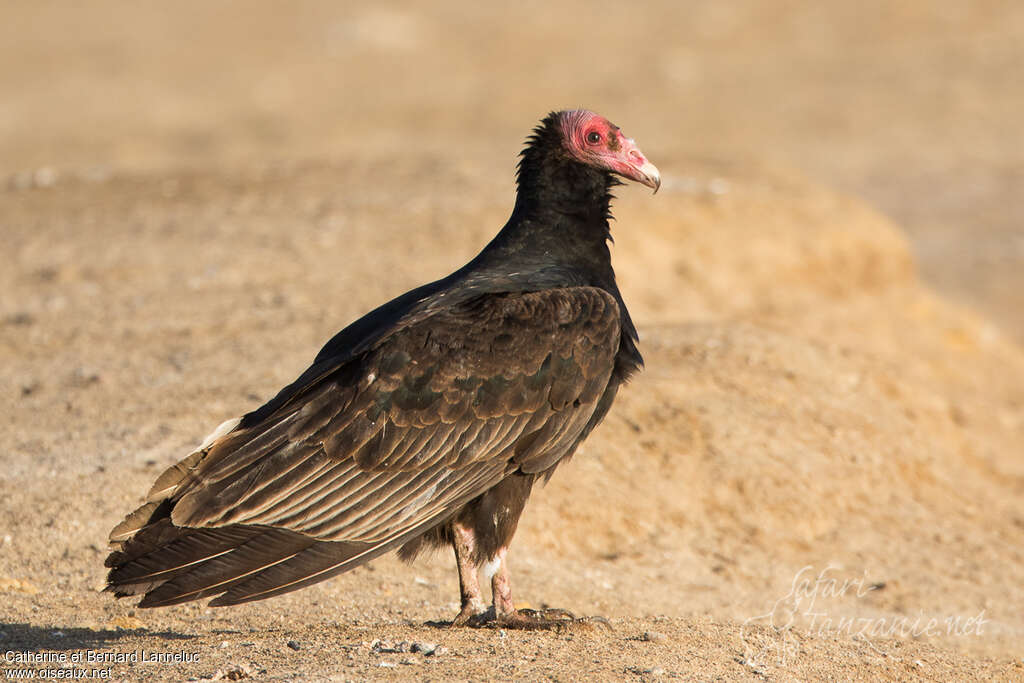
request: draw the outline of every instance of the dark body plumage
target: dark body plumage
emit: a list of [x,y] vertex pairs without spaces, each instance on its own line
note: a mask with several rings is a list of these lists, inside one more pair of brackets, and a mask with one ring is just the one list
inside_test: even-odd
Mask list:
[[472,562],[484,563],[509,544],[535,479],[549,477],[608,412],[619,385],[641,366],[636,333],[617,288],[608,250],[610,188],[617,183],[609,171],[578,162],[564,148],[559,115],[552,114],[536,129],[521,157],[516,205],[507,224],[476,258],[452,275],[395,298],[344,329],[326,344],[307,371],[262,407],[227,426],[157,480],[146,503],[111,532],[108,589],[119,595],[145,594],[139,606],[154,607],[214,596],[213,605],[229,605],[278,595],[328,578],[398,547],[409,558],[425,545],[454,542],[455,529],[468,529],[473,536]]

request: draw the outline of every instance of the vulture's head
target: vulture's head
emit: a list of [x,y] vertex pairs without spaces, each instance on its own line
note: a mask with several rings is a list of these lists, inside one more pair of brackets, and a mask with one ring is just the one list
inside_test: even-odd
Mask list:
[[633,140],[624,136],[620,129],[602,116],[588,110],[569,110],[559,112],[555,115],[562,132],[563,144],[572,157],[585,164],[604,169],[657,190],[660,186],[660,175],[658,170],[644,155]]

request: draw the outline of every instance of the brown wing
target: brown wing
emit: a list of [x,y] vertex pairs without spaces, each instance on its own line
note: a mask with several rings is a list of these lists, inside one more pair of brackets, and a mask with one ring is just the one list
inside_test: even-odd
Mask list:
[[[438,524],[513,471],[540,472],[553,466],[577,444],[609,382],[620,337],[618,306],[610,295],[595,288],[573,288],[522,294],[482,297],[400,327],[370,350],[304,388],[258,424],[230,432],[165,472],[154,485],[149,503],[116,527],[110,538],[122,546],[112,557],[111,585],[125,593],[152,591],[144,602],[163,604],[229,591],[214,604],[256,599],[298,588],[357,565]],[[202,544],[175,534],[182,527],[211,538]],[[170,543],[149,540],[161,525]],[[175,550],[166,564],[154,556],[167,547]],[[240,541],[232,535],[255,529]],[[268,544],[282,548],[277,553],[266,550]]]

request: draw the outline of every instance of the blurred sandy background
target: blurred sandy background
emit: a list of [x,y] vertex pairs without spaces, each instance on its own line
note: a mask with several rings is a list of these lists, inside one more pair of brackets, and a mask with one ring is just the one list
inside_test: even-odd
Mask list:
[[[0,600],[0,651],[178,650],[202,653],[200,665],[114,668],[115,677],[501,678],[654,680],[667,677],[937,680],[1024,677],[1024,143],[1024,4],[965,2],[522,3],[503,13],[480,3],[186,2],[5,3],[0,9],[0,436]],[[451,559],[441,554],[409,568],[390,560],[283,598],[227,611],[193,605],[143,612],[99,594],[106,533],[139,499],[155,476],[221,421],[255,406],[299,372],[332,333],[379,302],[461,265],[501,226],[511,207],[514,160],[530,127],[549,109],[593,108],[623,127],[664,173],[659,195],[622,187],[616,210],[614,263],[642,335],[648,366],[581,452],[528,506],[512,555],[517,598],[612,616],[613,634],[500,634],[436,629],[428,621],[450,618],[457,590]],[[808,623],[808,603],[785,598],[804,566],[873,587],[866,595],[816,596],[824,613],[883,625],[985,616],[984,631],[859,638]],[[440,642],[448,653],[437,657],[382,651],[374,640]]]
[[1024,334],[1024,132],[1020,129],[1024,110],[1024,9],[1015,2],[778,2],[557,3],[526,2],[505,13],[474,2],[402,3],[276,2],[88,3],[35,2],[4,6],[0,30],[0,174],[44,168],[78,172],[237,165],[279,159],[366,158],[431,151],[455,162],[468,158],[506,172],[529,124],[549,109],[583,105],[607,114],[662,158],[723,158],[784,164],[868,200],[908,230],[925,277],[945,291],[988,312],[1020,339]]

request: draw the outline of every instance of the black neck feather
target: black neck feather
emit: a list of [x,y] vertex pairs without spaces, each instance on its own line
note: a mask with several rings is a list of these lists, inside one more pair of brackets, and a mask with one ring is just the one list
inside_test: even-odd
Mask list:
[[607,171],[589,166],[573,158],[565,148],[558,114],[549,114],[534,131],[521,155],[517,177],[517,196],[514,209],[507,224],[470,267],[493,276],[503,271],[531,286],[562,286],[587,285],[615,289],[614,279],[608,246],[611,194],[610,189],[619,182]]
[[521,154],[517,175],[517,197],[514,215],[518,215],[521,219],[554,218],[554,214],[571,217],[597,227],[603,226],[607,238],[607,224],[610,217],[611,188],[620,183],[607,171],[584,164],[571,156],[563,144],[564,136],[557,113],[551,113],[541,122],[527,141],[527,145]]

